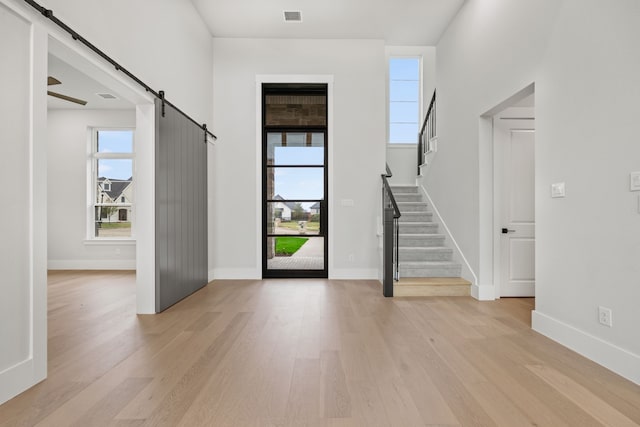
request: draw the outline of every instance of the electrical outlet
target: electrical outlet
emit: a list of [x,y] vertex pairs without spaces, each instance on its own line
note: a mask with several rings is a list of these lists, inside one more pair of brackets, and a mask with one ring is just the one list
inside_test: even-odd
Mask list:
[[599,323],[605,326],[612,327],[612,310],[608,308],[600,306],[598,307]]
[[355,260],[355,258],[354,254],[349,254],[348,258],[350,263],[353,263]]

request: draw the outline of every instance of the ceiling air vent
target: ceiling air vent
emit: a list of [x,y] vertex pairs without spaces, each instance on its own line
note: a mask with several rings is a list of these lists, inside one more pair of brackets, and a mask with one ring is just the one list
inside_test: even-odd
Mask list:
[[299,11],[284,11],[284,18],[285,22],[300,22],[302,21],[301,12]]
[[113,100],[118,99],[115,95],[108,93],[97,93],[98,96],[104,99]]

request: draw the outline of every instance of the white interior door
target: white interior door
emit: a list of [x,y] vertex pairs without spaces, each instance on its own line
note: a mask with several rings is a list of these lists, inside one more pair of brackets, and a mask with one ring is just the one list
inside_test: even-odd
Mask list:
[[500,297],[529,297],[535,295],[535,204],[534,189],[535,129],[533,120],[507,120],[496,118],[494,124],[499,128],[502,157],[501,197],[502,213],[502,220],[498,231],[500,235]]

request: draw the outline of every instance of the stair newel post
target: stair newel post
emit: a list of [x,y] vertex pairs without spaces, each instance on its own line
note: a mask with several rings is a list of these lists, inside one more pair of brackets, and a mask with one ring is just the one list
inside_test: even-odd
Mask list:
[[394,269],[394,264],[393,260],[394,256],[394,210],[386,206],[384,208],[384,225],[383,240],[384,238],[383,247],[383,267],[384,272],[383,283],[383,295],[386,297],[393,297]]
[[422,136],[422,132],[420,132],[418,136],[417,153],[417,176],[421,176],[421,170],[420,166],[422,165],[423,161],[423,153],[422,140],[423,140]]
[[393,221],[394,223],[394,234],[395,238],[394,245],[394,256],[395,260],[394,265],[394,280],[397,281],[399,280],[399,219],[394,215]]

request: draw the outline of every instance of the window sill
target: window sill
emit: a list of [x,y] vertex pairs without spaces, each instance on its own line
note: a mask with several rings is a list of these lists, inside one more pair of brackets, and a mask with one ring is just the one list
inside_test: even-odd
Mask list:
[[111,246],[115,245],[122,246],[133,246],[137,243],[135,239],[110,239],[105,238],[101,239],[88,239],[83,241],[84,245],[91,246]]

